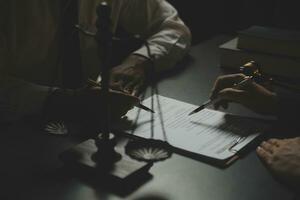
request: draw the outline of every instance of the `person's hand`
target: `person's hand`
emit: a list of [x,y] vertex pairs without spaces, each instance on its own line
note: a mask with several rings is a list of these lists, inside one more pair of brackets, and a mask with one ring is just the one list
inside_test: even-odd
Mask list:
[[146,82],[151,67],[151,63],[148,59],[138,55],[131,55],[120,65],[113,68],[111,72],[111,82],[110,84],[112,89],[118,90],[135,96],[138,96]]
[[241,81],[246,77],[242,74],[233,74],[229,75],[219,76],[216,81],[212,90],[211,97],[209,98],[214,99],[216,98],[221,99],[214,104],[217,109],[220,106],[227,108],[229,102],[235,102],[243,105],[249,108],[258,113],[263,114],[274,114],[277,112],[278,102],[276,93],[270,91],[264,87],[254,82],[250,82],[240,88],[233,87],[235,86],[233,85]]
[[300,137],[295,138],[287,139],[271,139],[267,141],[261,143],[257,149],[257,153],[259,157],[269,170],[280,180],[286,182],[289,186],[293,186],[298,192],[300,188]]

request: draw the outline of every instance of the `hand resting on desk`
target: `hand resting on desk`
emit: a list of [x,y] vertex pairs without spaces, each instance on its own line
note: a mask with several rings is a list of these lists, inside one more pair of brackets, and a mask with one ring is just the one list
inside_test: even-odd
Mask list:
[[[218,98],[222,99],[215,105],[217,109],[220,106],[227,108],[229,102],[234,102],[239,103],[261,114],[279,114],[280,107],[280,103],[278,99],[277,94],[272,92],[265,87],[254,82],[251,82],[244,87],[237,89],[232,88],[234,84],[242,80],[246,76],[242,74],[232,74],[230,75],[220,76],[216,81],[212,90],[211,98]],[[287,139],[271,139],[261,143],[259,147],[257,147],[257,154],[262,161],[275,177],[282,181],[296,191],[299,191],[300,187],[300,137]],[[294,101],[289,103],[295,103]]]
[[280,139],[271,139],[263,143],[257,148],[257,152],[262,161],[266,166],[274,175],[293,189],[299,192],[300,186],[300,137],[295,138],[278,140]]

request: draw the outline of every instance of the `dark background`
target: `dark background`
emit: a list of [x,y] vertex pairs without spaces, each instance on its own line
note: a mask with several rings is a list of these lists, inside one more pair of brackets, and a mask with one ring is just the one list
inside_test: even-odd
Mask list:
[[[161,95],[196,104],[206,100],[215,79],[220,74],[218,46],[231,38],[222,36],[209,40],[205,40],[219,34],[228,33],[234,33],[238,30],[246,28],[252,25],[265,25],[299,30],[299,23],[300,15],[296,1],[280,0],[169,0],[178,10],[180,15],[192,31],[194,44],[204,41],[202,43],[193,47],[190,54],[193,59],[191,63],[181,71],[162,81],[160,88]],[[0,174],[1,180],[4,186],[0,193],[0,199],[53,199],[57,200],[96,199],[125,199],[103,189],[99,184],[74,178],[68,174],[51,172],[63,164],[57,159],[60,153],[80,142],[78,138],[59,137],[43,134],[26,124],[1,129],[2,137],[0,143],[2,160]],[[213,200],[254,199],[259,200],[274,199],[293,199],[293,194],[275,180],[259,160],[253,148],[251,153],[235,163],[227,169],[220,169],[199,161],[176,154],[172,155],[172,159],[157,164],[149,171],[153,176],[152,180],[147,182],[126,198],[136,200],[157,199],[161,200],[176,199],[206,199]]]
[[190,28],[193,35],[193,42],[194,44],[206,39],[214,35],[222,33],[234,33],[238,30],[244,29],[252,25],[262,25],[274,27],[283,28],[294,30],[300,30],[300,15],[298,1],[288,0],[167,0],[178,10],[181,17]]

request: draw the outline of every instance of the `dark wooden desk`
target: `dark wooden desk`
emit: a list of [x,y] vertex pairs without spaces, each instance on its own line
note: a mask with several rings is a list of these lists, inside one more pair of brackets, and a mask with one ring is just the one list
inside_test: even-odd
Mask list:
[[[261,163],[253,150],[250,154],[235,163],[227,169],[220,169],[202,162],[176,154],[172,155],[171,159],[155,164],[150,171],[153,177],[127,196],[120,196],[106,190],[94,181],[90,182],[68,176],[63,173],[58,172],[57,168],[61,167],[62,163],[57,158],[58,154],[73,145],[80,142],[80,138],[58,137],[42,134],[37,130],[29,128],[26,123],[11,127],[5,127],[1,129],[1,162],[0,166],[1,188],[0,199],[45,200],[96,200],[103,199],[164,200],[272,200],[293,199],[293,194],[273,179]],[[215,79],[221,72],[219,68],[219,61],[218,46],[229,38],[221,36],[202,43],[192,48],[191,54],[192,62],[181,72],[161,81],[159,85],[160,94],[169,97],[196,104],[202,102],[207,99],[212,85]],[[231,111],[248,112],[240,107],[235,106]]]

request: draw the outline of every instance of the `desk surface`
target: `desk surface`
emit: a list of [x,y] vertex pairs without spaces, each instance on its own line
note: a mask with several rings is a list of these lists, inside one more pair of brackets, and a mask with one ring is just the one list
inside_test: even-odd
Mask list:
[[[58,154],[81,140],[77,138],[59,137],[45,135],[24,125],[2,128],[1,133],[1,159],[0,174],[2,185],[0,195],[1,199],[27,199],[34,200],[39,199],[48,200],[78,200],[121,199],[144,200],[148,199],[155,200],[236,200],[271,200],[293,199],[293,195],[279,183],[275,181],[261,163],[253,151],[244,158],[236,162],[227,169],[221,169],[199,161],[176,154],[172,155],[171,159],[156,164],[149,170],[153,177],[127,196],[121,196],[105,190],[95,180],[93,183],[61,174],[56,170],[63,165],[57,158]],[[207,99],[212,85],[216,77],[220,74],[218,46],[229,38],[225,36],[220,36],[204,42],[192,48],[191,54],[192,60],[182,71],[163,80],[159,84],[159,91],[161,95],[196,104]],[[233,111],[245,112],[239,107],[234,107]]]

